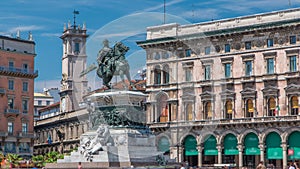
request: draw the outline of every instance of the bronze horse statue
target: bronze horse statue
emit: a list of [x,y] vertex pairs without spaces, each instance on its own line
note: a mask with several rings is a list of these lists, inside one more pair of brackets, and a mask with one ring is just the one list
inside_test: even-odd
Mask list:
[[98,77],[102,78],[103,82],[103,85],[110,89],[111,88],[110,83],[113,77],[113,76],[117,75],[120,76],[123,83],[123,85],[126,89],[125,80],[124,82],[124,77],[125,75],[129,82],[131,87],[134,88],[131,81],[130,74],[130,68],[128,62],[125,57],[125,55],[129,49],[130,48],[126,46],[121,42],[117,42],[111,49],[108,45],[108,41],[104,39],[103,45],[104,43],[104,47],[100,50],[98,54],[97,61],[98,67],[94,64],[90,65],[87,69],[81,72],[80,77],[81,77],[95,69]]

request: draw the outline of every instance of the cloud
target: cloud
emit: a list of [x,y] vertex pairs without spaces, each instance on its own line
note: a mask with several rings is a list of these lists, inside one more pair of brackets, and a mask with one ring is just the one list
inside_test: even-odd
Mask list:
[[42,33],[41,36],[46,37],[60,37],[61,35],[61,33]]
[[193,21],[205,20],[209,20],[214,19],[219,17],[218,10],[216,9],[208,8],[206,9],[200,9],[192,11],[185,11],[180,14],[178,14],[182,17],[189,19]]
[[94,38],[99,39],[103,39],[107,38],[108,39],[118,37],[126,37],[133,36],[140,33],[142,31],[138,30],[136,31],[131,31],[118,33],[104,34],[98,35]]
[[25,31],[30,31],[37,30],[41,30],[44,28],[41,26],[34,25],[31,25],[27,26],[19,26],[11,28],[7,31],[10,33],[14,33],[18,31],[22,31],[20,32]]
[[[160,5],[155,6],[141,10],[145,12],[156,11],[154,10],[160,9],[164,7],[164,5],[162,2]],[[185,1],[183,0],[174,0],[169,2],[168,1],[165,5],[167,6],[169,6]]]
[[35,89],[34,87],[35,92],[42,92],[44,88],[48,88],[46,89],[53,88],[60,88],[60,80],[62,79],[54,79],[50,80],[39,80],[35,81]]

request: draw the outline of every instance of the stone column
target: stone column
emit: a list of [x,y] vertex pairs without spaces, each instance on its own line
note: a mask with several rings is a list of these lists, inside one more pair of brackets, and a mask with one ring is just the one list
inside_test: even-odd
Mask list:
[[221,145],[217,145],[218,153],[218,164],[222,164],[222,146]]
[[178,158],[178,162],[183,162],[183,151],[185,149],[181,146],[180,145],[178,149],[179,153],[178,151],[179,157]]
[[197,148],[198,152],[198,167],[202,167],[202,153],[203,149],[200,144],[199,146],[198,144]]
[[238,145],[239,157],[239,168],[242,168],[243,166],[243,151],[244,147],[242,145]]
[[262,162],[266,161],[264,159],[264,153],[265,147],[263,143],[261,143],[259,144],[260,152],[260,161],[264,161]]
[[287,164],[287,146],[285,142],[284,141],[281,145],[283,152],[283,168],[286,168]]

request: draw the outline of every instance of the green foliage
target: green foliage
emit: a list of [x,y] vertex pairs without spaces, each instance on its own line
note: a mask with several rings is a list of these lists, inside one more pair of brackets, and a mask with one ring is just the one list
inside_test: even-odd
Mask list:
[[64,157],[64,155],[59,153],[55,151],[54,151],[47,153],[45,156],[45,162],[48,163],[54,163],[59,159],[63,159]]
[[10,154],[10,153],[6,155],[6,158],[9,163],[13,164],[13,165],[18,167],[19,166],[19,162],[22,160],[24,160],[17,154]]
[[35,166],[40,167],[44,167],[46,162],[45,163],[45,159],[43,155],[35,155],[37,156],[33,156],[32,159],[32,160],[35,165]]

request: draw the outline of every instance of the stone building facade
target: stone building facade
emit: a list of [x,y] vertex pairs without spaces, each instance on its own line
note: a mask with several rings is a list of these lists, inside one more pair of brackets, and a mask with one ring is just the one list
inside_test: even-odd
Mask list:
[[286,167],[288,160],[300,160],[300,144],[296,140],[300,140],[300,118],[299,114],[300,82],[299,54],[300,50],[300,8],[241,17],[187,25],[167,24],[147,28],[147,39],[136,43],[147,51],[147,74],[146,91],[149,95],[147,103],[147,120],[150,127],[158,136],[158,148],[169,154],[171,158],[176,158],[178,162],[188,161],[190,165],[196,166],[231,164],[235,164],[239,167],[248,166],[256,166],[260,160],[267,164],[279,167]]
[[87,57],[86,52],[86,41],[88,36],[86,33],[86,25],[84,24],[81,26],[75,24],[71,26],[70,21],[64,28],[62,36],[61,36],[63,48],[62,55],[62,76],[60,92],[60,103],[55,103],[39,111],[40,119],[36,121],[34,129],[37,136],[34,146],[35,154],[44,154],[51,151],[58,151],[61,153],[67,153],[79,146],[79,136],[87,130],[89,125],[86,108],[83,103],[83,96],[87,94],[87,81],[85,76],[79,78],[79,74],[86,69],[86,61]]
[[12,37],[0,36],[0,104],[0,128],[1,146],[0,150],[3,154],[14,153],[26,158],[30,158],[33,152],[33,144],[34,138],[33,125],[34,109],[33,105],[34,99],[34,79],[38,76],[38,72],[34,68],[34,59],[36,55],[35,50],[35,43],[30,32],[28,39],[22,39],[18,32],[18,37]]

